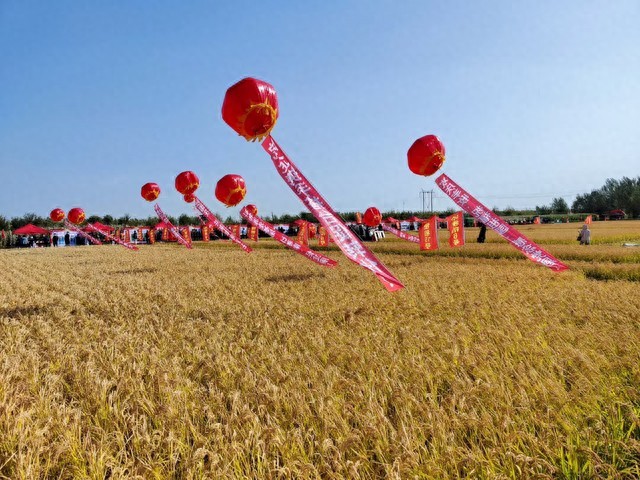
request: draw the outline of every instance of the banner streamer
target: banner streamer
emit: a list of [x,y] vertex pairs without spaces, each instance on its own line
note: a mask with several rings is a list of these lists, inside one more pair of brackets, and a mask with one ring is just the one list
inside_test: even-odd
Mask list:
[[383,230],[384,230],[404,240],[414,243],[421,243],[418,237],[407,233],[387,225],[383,223],[382,226]]
[[[162,210],[158,204],[154,204],[154,209],[159,218],[167,225],[168,230],[172,233],[176,240],[187,248],[192,250],[192,245],[184,239],[176,227],[171,223],[166,215]],[[165,237],[163,232],[163,241],[167,241],[169,239]]]
[[419,232],[420,250],[425,251],[434,251],[439,249],[438,231],[439,217],[433,216],[422,222],[419,227]]
[[436,180],[436,183],[440,189],[452,199],[458,206],[504,238],[531,260],[534,262],[559,272],[570,268],[561,262],[535,243],[522,234],[494,213],[472,196],[445,174],[441,174]]
[[123,241],[119,239],[105,231],[103,231],[95,227],[93,224],[90,223],[86,226],[92,231],[104,235],[107,239],[127,248],[136,251],[140,249],[136,246],[131,244]]
[[210,224],[212,224],[214,228],[226,235],[231,240],[242,248],[245,252],[249,253],[253,250],[230,231],[231,230],[222,223],[197,196],[195,196],[194,204],[194,208],[200,213],[206,217]]
[[64,224],[66,228],[75,232],[82,237],[87,240],[96,245],[102,245],[102,242],[101,242],[93,237],[82,231],[82,230],[71,223],[66,219],[65,218],[64,223]]
[[460,247],[465,245],[465,240],[464,219],[463,214],[461,211],[451,215],[447,217],[447,227],[449,231],[449,246],[454,248],[456,247]]
[[388,291],[395,291],[404,288],[403,284],[374,256],[344,223],[330,206],[282,150],[270,134],[262,143],[263,149],[269,154],[275,167],[280,175],[302,202],[313,214],[325,229],[329,231],[331,237],[347,257],[355,263],[371,271],[375,275]]
[[240,212],[240,215],[252,225],[270,236],[285,246],[304,256],[318,264],[329,267],[335,266],[337,262],[325,256],[310,249],[306,246],[299,243],[293,240],[286,235],[277,230],[273,225],[248,211],[245,206]]

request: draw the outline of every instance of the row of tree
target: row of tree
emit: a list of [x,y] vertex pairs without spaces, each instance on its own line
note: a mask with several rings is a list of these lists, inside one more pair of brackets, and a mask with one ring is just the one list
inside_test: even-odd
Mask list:
[[587,212],[599,214],[605,214],[613,210],[619,209],[624,211],[630,219],[640,217],[640,176],[635,178],[624,177],[620,180],[612,179],[607,179],[603,187],[586,194],[578,195],[572,206],[572,210],[580,212]]

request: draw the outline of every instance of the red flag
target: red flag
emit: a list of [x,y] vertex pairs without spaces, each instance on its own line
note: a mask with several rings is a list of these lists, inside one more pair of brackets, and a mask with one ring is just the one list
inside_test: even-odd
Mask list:
[[254,226],[249,226],[248,229],[248,238],[253,241],[258,242],[259,237],[258,232],[258,228]]
[[584,223],[587,224],[591,224],[592,222],[592,215],[588,215],[585,219]]
[[124,242],[126,243],[130,243],[130,233],[129,229],[124,229]]
[[155,231],[152,227],[149,231],[149,240],[150,244],[155,244]]
[[320,246],[325,247],[329,245],[329,236],[328,232],[324,227],[320,226],[318,230],[318,246]]
[[361,224],[362,222],[362,214],[360,212],[356,212],[356,222],[357,224]]
[[304,221],[298,223],[298,234],[296,240],[299,244],[303,245],[308,246],[308,223]]
[[432,216],[432,217],[422,223],[419,228],[419,235],[420,249],[428,251],[438,249],[438,237],[437,233],[438,227],[438,219],[436,216]]
[[450,236],[449,239],[449,243],[450,247],[459,247],[465,245],[464,221],[463,216],[463,212],[460,211],[447,217],[447,223]]
[[541,224],[540,217],[538,216],[534,218],[533,224],[534,224],[538,225]]
[[240,238],[241,236],[240,230],[240,226],[239,224],[235,224],[230,227],[230,229],[231,231],[235,237]]
[[203,241],[205,242],[209,242],[210,240],[210,236],[209,227],[206,225],[202,225],[201,229]]

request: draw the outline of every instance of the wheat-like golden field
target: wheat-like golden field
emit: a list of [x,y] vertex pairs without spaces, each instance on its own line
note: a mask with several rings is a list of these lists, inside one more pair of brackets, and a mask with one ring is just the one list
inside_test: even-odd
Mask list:
[[[419,253],[417,246],[389,238],[371,247],[408,288],[389,295],[371,274],[349,262],[334,247],[324,252],[341,263],[335,269],[323,268],[269,241],[261,241],[250,256],[228,243],[197,244],[191,252],[177,245],[143,246],[138,253],[115,246],[0,251],[3,279],[0,288],[0,479],[235,478],[640,478],[640,248],[622,248],[622,241],[640,241],[640,222],[602,222],[592,224],[593,245],[580,247],[575,240],[579,225],[524,226],[521,230],[570,265],[571,270],[558,274],[534,264],[490,233],[484,245],[472,243],[457,251],[444,246],[434,254]],[[467,240],[474,243],[477,229],[468,229]]]

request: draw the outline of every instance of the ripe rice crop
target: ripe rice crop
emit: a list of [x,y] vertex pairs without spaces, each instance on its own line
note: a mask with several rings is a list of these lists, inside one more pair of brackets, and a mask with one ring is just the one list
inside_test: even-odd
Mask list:
[[[640,300],[638,292],[639,249],[621,247],[618,238],[639,239],[639,222],[596,223],[592,225],[593,240],[611,239],[587,247],[575,245],[576,225],[541,225],[522,231],[572,267],[559,275],[530,262],[504,242],[488,234],[488,243],[424,254],[415,246],[389,237],[371,247],[408,288],[389,295],[370,274],[348,261],[332,247],[324,252],[341,263],[334,269],[323,268],[264,239],[249,256],[230,243],[197,244],[192,252],[176,245],[143,246],[137,253],[114,246],[0,251],[3,278],[0,289],[0,478],[461,478],[638,478],[640,474]],[[471,243],[477,234],[469,228],[467,239]]]

